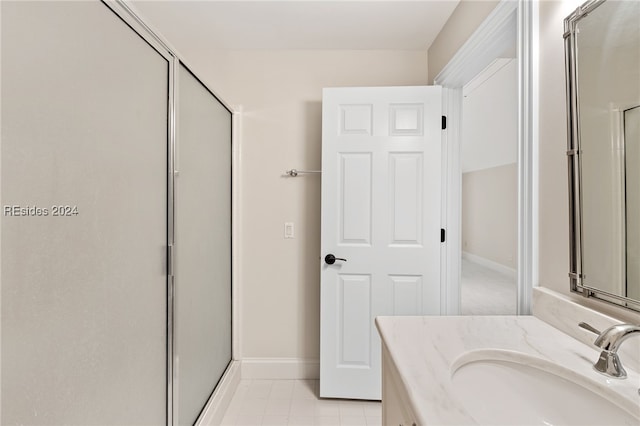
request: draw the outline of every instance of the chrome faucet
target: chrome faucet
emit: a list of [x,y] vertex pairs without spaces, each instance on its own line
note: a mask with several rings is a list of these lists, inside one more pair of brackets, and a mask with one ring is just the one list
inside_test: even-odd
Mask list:
[[617,353],[620,346],[625,340],[634,335],[640,335],[640,326],[629,324],[620,324],[612,326],[601,332],[588,324],[581,321],[579,326],[598,335],[593,345],[603,349],[598,359],[594,365],[595,370],[612,377],[621,379],[626,378],[627,374],[621,363]]

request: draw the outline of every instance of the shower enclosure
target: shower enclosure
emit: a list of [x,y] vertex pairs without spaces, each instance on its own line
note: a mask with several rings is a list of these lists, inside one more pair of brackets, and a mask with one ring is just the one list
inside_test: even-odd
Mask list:
[[0,424],[112,424],[125,425],[194,424],[231,360],[231,113],[158,37],[121,2],[45,2],[1,1],[1,87],[0,198],[2,211],[0,234],[1,383]]

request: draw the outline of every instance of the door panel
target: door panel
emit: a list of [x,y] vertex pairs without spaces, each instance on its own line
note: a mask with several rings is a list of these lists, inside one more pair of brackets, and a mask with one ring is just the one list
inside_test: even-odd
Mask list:
[[390,244],[397,246],[406,245],[420,246],[422,239],[422,168],[423,162],[422,153],[393,153],[389,154],[389,209],[392,216],[389,223],[392,227]]
[[397,276],[391,275],[389,278],[391,282],[391,287],[393,291],[390,298],[393,302],[393,315],[421,315],[422,309],[422,276]]
[[381,399],[380,341],[374,326],[375,317],[381,315],[438,315],[440,311],[441,93],[440,87],[389,87],[385,88],[353,88],[325,89],[323,101],[322,257],[330,253],[345,260],[330,265],[323,262],[321,269],[321,362],[320,393],[322,397]]
[[369,319],[371,315],[369,301],[371,294],[371,277],[367,275],[339,275],[338,305],[340,313],[338,327],[340,334],[339,338],[340,366],[369,366],[371,342]]
[[2,2],[2,138],[2,205],[39,208],[41,215],[2,214],[2,289],[2,413],[1,424],[80,424],[157,425],[166,423],[166,323],[167,166],[168,62],[101,2]]
[[343,245],[370,245],[371,239],[372,208],[371,204],[372,192],[371,153],[340,153],[340,197],[338,201],[340,230],[341,238],[339,242]]

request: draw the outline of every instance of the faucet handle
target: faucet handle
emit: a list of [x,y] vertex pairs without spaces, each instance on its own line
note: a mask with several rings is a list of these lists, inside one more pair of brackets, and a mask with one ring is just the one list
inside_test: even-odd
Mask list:
[[593,333],[599,335],[601,334],[601,331],[595,328],[589,324],[585,322],[581,322],[577,325],[580,327]]

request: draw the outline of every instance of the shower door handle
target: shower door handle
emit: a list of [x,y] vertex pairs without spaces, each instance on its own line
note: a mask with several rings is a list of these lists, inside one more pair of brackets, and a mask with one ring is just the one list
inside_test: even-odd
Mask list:
[[343,258],[336,258],[333,254],[329,254],[325,256],[325,262],[330,265],[334,264],[336,260],[344,261],[346,262],[347,260]]

